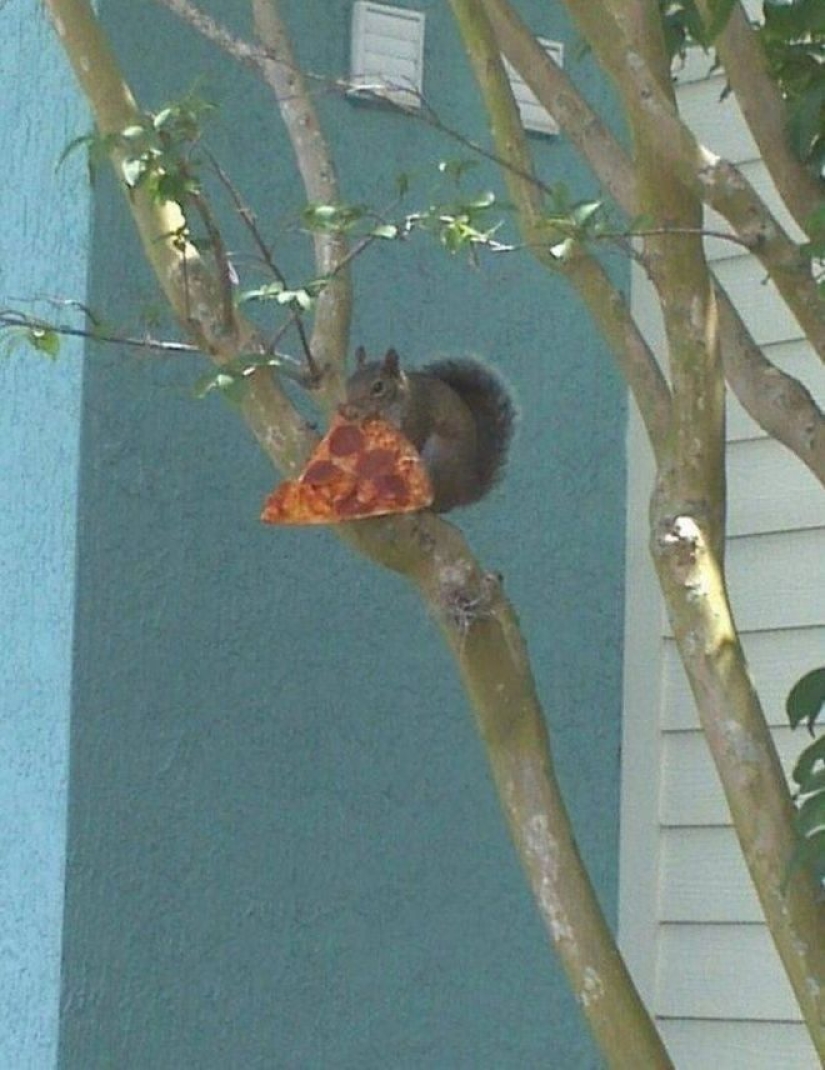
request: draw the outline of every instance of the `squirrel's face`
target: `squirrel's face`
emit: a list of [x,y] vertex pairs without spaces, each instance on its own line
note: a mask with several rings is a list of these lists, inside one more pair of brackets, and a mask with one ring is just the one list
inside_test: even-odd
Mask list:
[[375,362],[361,366],[347,381],[347,396],[346,407],[360,416],[376,414],[400,427],[406,379],[402,371],[388,369],[383,362]]
[[380,374],[368,384],[368,390],[369,398],[380,405],[390,401],[395,390],[395,383],[390,376]]

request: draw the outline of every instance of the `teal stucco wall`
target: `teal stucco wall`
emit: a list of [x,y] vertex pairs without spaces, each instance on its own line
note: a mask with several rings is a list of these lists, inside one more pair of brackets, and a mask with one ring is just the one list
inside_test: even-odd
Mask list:
[[[0,1068],[53,1067],[57,1051],[72,644],[75,536],[81,385],[80,345],[69,342],[58,365],[20,350],[0,350],[0,672]],[[0,9],[0,139],[3,161],[0,170],[0,308],[15,307],[30,313],[56,312],[44,299],[62,295],[85,299],[89,214],[85,170],[79,158],[54,171],[62,148],[84,119],[82,108],[39,3],[23,0]]]
[[[192,400],[196,363],[98,348],[87,354],[82,400],[71,705],[71,751],[59,1065],[64,1070],[223,1070],[227,1068],[588,1068],[599,1064],[530,901],[503,825],[472,718],[434,625],[403,581],[353,557],[329,532],[264,530],[256,515],[275,478],[231,409],[218,399]],[[624,490],[624,400],[603,347],[575,298],[522,257],[500,258],[474,270],[418,238],[408,246],[385,245],[356,264],[357,305],[353,341],[376,351],[393,344],[413,364],[435,354],[477,353],[502,368],[518,395],[523,416],[508,478],[489,502],[456,518],[486,566],[502,572],[523,621],[581,847],[611,919],[616,905]],[[130,78],[147,107],[156,108],[203,76],[202,92],[220,105],[208,139],[278,242],[279,257],[298,278],[307,262],[292,222],[303,198],[273,109],[261,87],[151,4],[103,0],[102,11]],[[385,111],[318,92],[322,116],[333,133],[344,194],[351,201],[388,202],[399,171],[414,173],[413,201],[430,187],[436,160],[466,153],[440,134]],[[113,323],[132,327],[157,300],[119,195],[103,177],[94,196],[88,300]],[[426,94],[444,122],[486,136],[446,5],[427,3]],[[296,31],[300,58],[315,73],[347,71],[348,0],[293,0],[282,5]],[[574,184],[584,177],[564,141],[543,139],[536,150],[548,177]],[[569,31],[549,5],[536,1],[520,5],[539,32],[570,41]],[[245,32],[244,3],[206,4]],[[604,95],[585,62],[574,68],[595,97]]]

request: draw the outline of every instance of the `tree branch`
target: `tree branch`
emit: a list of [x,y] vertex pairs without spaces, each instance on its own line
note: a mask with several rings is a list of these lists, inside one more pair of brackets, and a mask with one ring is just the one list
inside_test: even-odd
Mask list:
[[[555,789],[530,670],[511,611],[494,578],[484,575],[470,558],[459,532],[432,515],[342,525],[340,535],[374,559],[413,578],[445,630],[477,709],[495,773],[519,847],[551,936],[564,951],[579,999],[592,1016],[601,1017],[622,967],[607,956],[593,969],[590,944],[578,941],[580,911],[589,909],[578,901],[581,867]],[[744,790],[728,787],[750,866],[756,874],[767,917],[779,927],[783,958],[801,965],[809,992],[800,999],[807,1017],[822,1013],[811,985],[818,980],[820,993],[825,989],[817,946],[822,917],[800,875],[791,882],[788,900],[782,898],[781,883],[788,855],[772,823],[783,806],[786,818],[789,800],[770,753],[765,758],[757,703],[750,693],[741,652],[737,649],[717,562],[703,533],[685,528],[686,517],[664,515],[654,537],[659,560],[669,557],[662,582],[679,585],[688,596],[707,591],[674,625],[685,647],[693,641],[693,659],[687,661],[698,700],[703,700],[715,752],[742,744],[744,756],[755,754]],[[198,345],[219,363],[245,352],[266,352],[254,330],[236,312],[227,324],[219,282],[191,244],[181,240],[185,222],[180,206],[169,201],[158,204],[139,189],[130,192],[130,203],[147,257],[179,319]],[[57,30],[103,133],[118,133],[142,118],[86,0],[46,0]],[[247,421],[263,447],[283,471],[294,472],[313,438],[268,373],[254,373],[243,407]],[[628,1041],[616,1066],[636,1067],[643,1064],[633,1057],[643,1024],[617,1039]],[[280,29],[274,5],[259,0],[266,35]],[[112,162],[120,175],[126,154],[115,146]],[[593,938],[603,950],[603,933],[597,921],[592,927]],[[293,137],[300,142],[299,109],[295,109]],[[300,145],[299,159],[308,162],[312,151]],[[769,866],[761,855],[766,843],[774,861]],[[729,703],[733,703],[734,721],[725,721]],[[694,641],[700,635],[710,637],[710,647]],[[718,736],[726,724],[731,725],[728,739]],[[457,7],[470,5],[470,0],[452,0]],[[667,1065],[665,1061],[645,1061],[646,1066]]]
[[12,309],[0,309],[0,328],[15,330],[52,332],[62,336],[83,338],[88,340],[106,344],[114,344],[126,347],[142,349],[165,354],[201,354],[201,350],[193,344],[169,340],[158,339],[151,336],[137,337],[117,334],[95,328],[82,328],[63,323],[52,322],[37,316],[31,316]]
[[[251,0],[256,32],[263,44],[267,54],[261,66],[263,77],[273,91],[295,155],[308,200],[313,203],[334,204],[340,201],[335,166],[302,73],[295,61],[290,41],[281,17],[277,0]],[[330,280],[317,301],[311,346],[314,358],[330,374],[323,393],[330,402],[340,401],[343,390],[343,380],[352,312],[352,286],[348,267],[346,238],[341,233],[315,233],[314,238],[316,266],[319,276]]]
[[825,362],[825,305],[813,277],[811,261],[801,251],[737,167],[697,146],[708,162],[699,169],[698,175],[705,201],[725,217],[763,266],[817,354]]
[[720,329],[723,340],[723,358],[726,378],[742,406],[767,433],[798,456],[825,487],[825,422],[823,415],[807,388],[795,378],[780,370],[765,357],[727,294],[717,282],[716,292],[720,318]]
[[671,515],[657,509],[654,519],[651,547],[674,632],[708,745],[720,776],[739,842],[773,939],[820,1057],[825,1054],[825,909],[809,871],[802,866],[790,871],[797,843],[793,822],[794,812],[782,769],[765,723],[764,712],[752,682],[731,611],[720,562],[689,514]]
[[[789,127],[785,103],[775,81],[770,75],[764,51],[741,4],[736,0],[724,29],[713,43],[743,114],[780,195],[799,226],[811,237],[813,212],[824,202],[823,185],[794,154],[787,133]],[[712,16],[709,0],[698,0],[706,25]]]
[[[489,748],[494,774],[519,852],[545,924],[601,1051],[611,1067],[670,1067],[670,1060],[613,940],[575,846],[542,732],[520,717],[510,724],[481,723],[485,738],[496,741],[506,726],[508,748]],[[543,264],[568,276],[581,292],[592,299],[605,282],[600,266],[586,253],[575,252],[569,259],[554,256],[549,249],[552,236],[542,224],[542,200],[532,177],[532,161],[492,27],[474,0],[449,0],[485,103],[497,153],[514,165],[504,173],[527,244],[532,247]],[[641,397],[640,409],[649,416],[652,405],[659,421],[667,410],[667,389],[651,353],[644,372],[654,377],[660,392]],[[483,704],[497,677],[484,676],[475,701]],[[587,996],[596,987],[598,999]],[[545,252],[541,252],[538,239],[543,239]],[[628,357],[627,346],[619,350]]]

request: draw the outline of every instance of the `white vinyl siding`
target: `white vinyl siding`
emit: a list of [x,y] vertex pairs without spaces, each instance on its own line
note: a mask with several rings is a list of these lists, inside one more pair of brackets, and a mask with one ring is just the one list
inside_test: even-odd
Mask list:
[[[767,931],[736,840],[725,799],[699,726],[693,702],[662,605],[648,552],[647,509],[654,468],[640,422],[634,411],[629,432],[629,497],[620,899],[620,941],[640,989],[654,1011],[678,1070],[815,1070],[819,1063]],[[787,775],[809,736],[789,730],[783,708],[788,691],[801,674],[825,662],[825,493],[814,477],[783,446],[769,439],[732,398],[728,405],[728,471],[729,517],[727,560],[731,597],[746,652]],[[718,276],[771,361],[803,381],[821,404],[825,404],[825,371],[800,334],[798,325],[766,280],[764,269],[739,246],[721,239],[708,239],[706,248]],[[719,76],[705,77],[707,58],[692,58],[678,87],[680,107],[703,142],[739,163],[785,225],[798,235],[774,190],[732,96],[718,104],[725,84]],[[634,273],[633,307],[657,353],[664,354],[662,322],[645,279]],[[708,212],[705,225],[726,232],[727,223]]]
[[355,0],[352,12],[351,39],[351,80],[356,94],[361,90],[403,106],[417,108],[421,106],[421,94],[423,90],[423,67],[425,16],[423,12],[364,0]]
[[[560,132],[557,122],[538,100],[524,80],[506,58],[502,57],[505,70],[508,76],[523,126],[526,130],[555,135]],[[538,42],[559,67],[563,66],[564,50],[562,43],[538,37]]]

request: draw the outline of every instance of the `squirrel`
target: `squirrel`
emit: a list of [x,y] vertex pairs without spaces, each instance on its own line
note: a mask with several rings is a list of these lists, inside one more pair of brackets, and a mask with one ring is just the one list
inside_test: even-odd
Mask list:
[[441,513],[476,502],[486,495],[502,474],[515,421],[515,408],[507,389],[496,376],[478,361],[470,359],[440,361],[408,373],[402,370],[397,352],[390,348],[381,361],[368,362],[364,348],[360,346],[356,352],[357,369],[347,380],[344,413],[359,417],[377,415],[397,427],[417,449],[429,474],[434,493],[433,510]]

